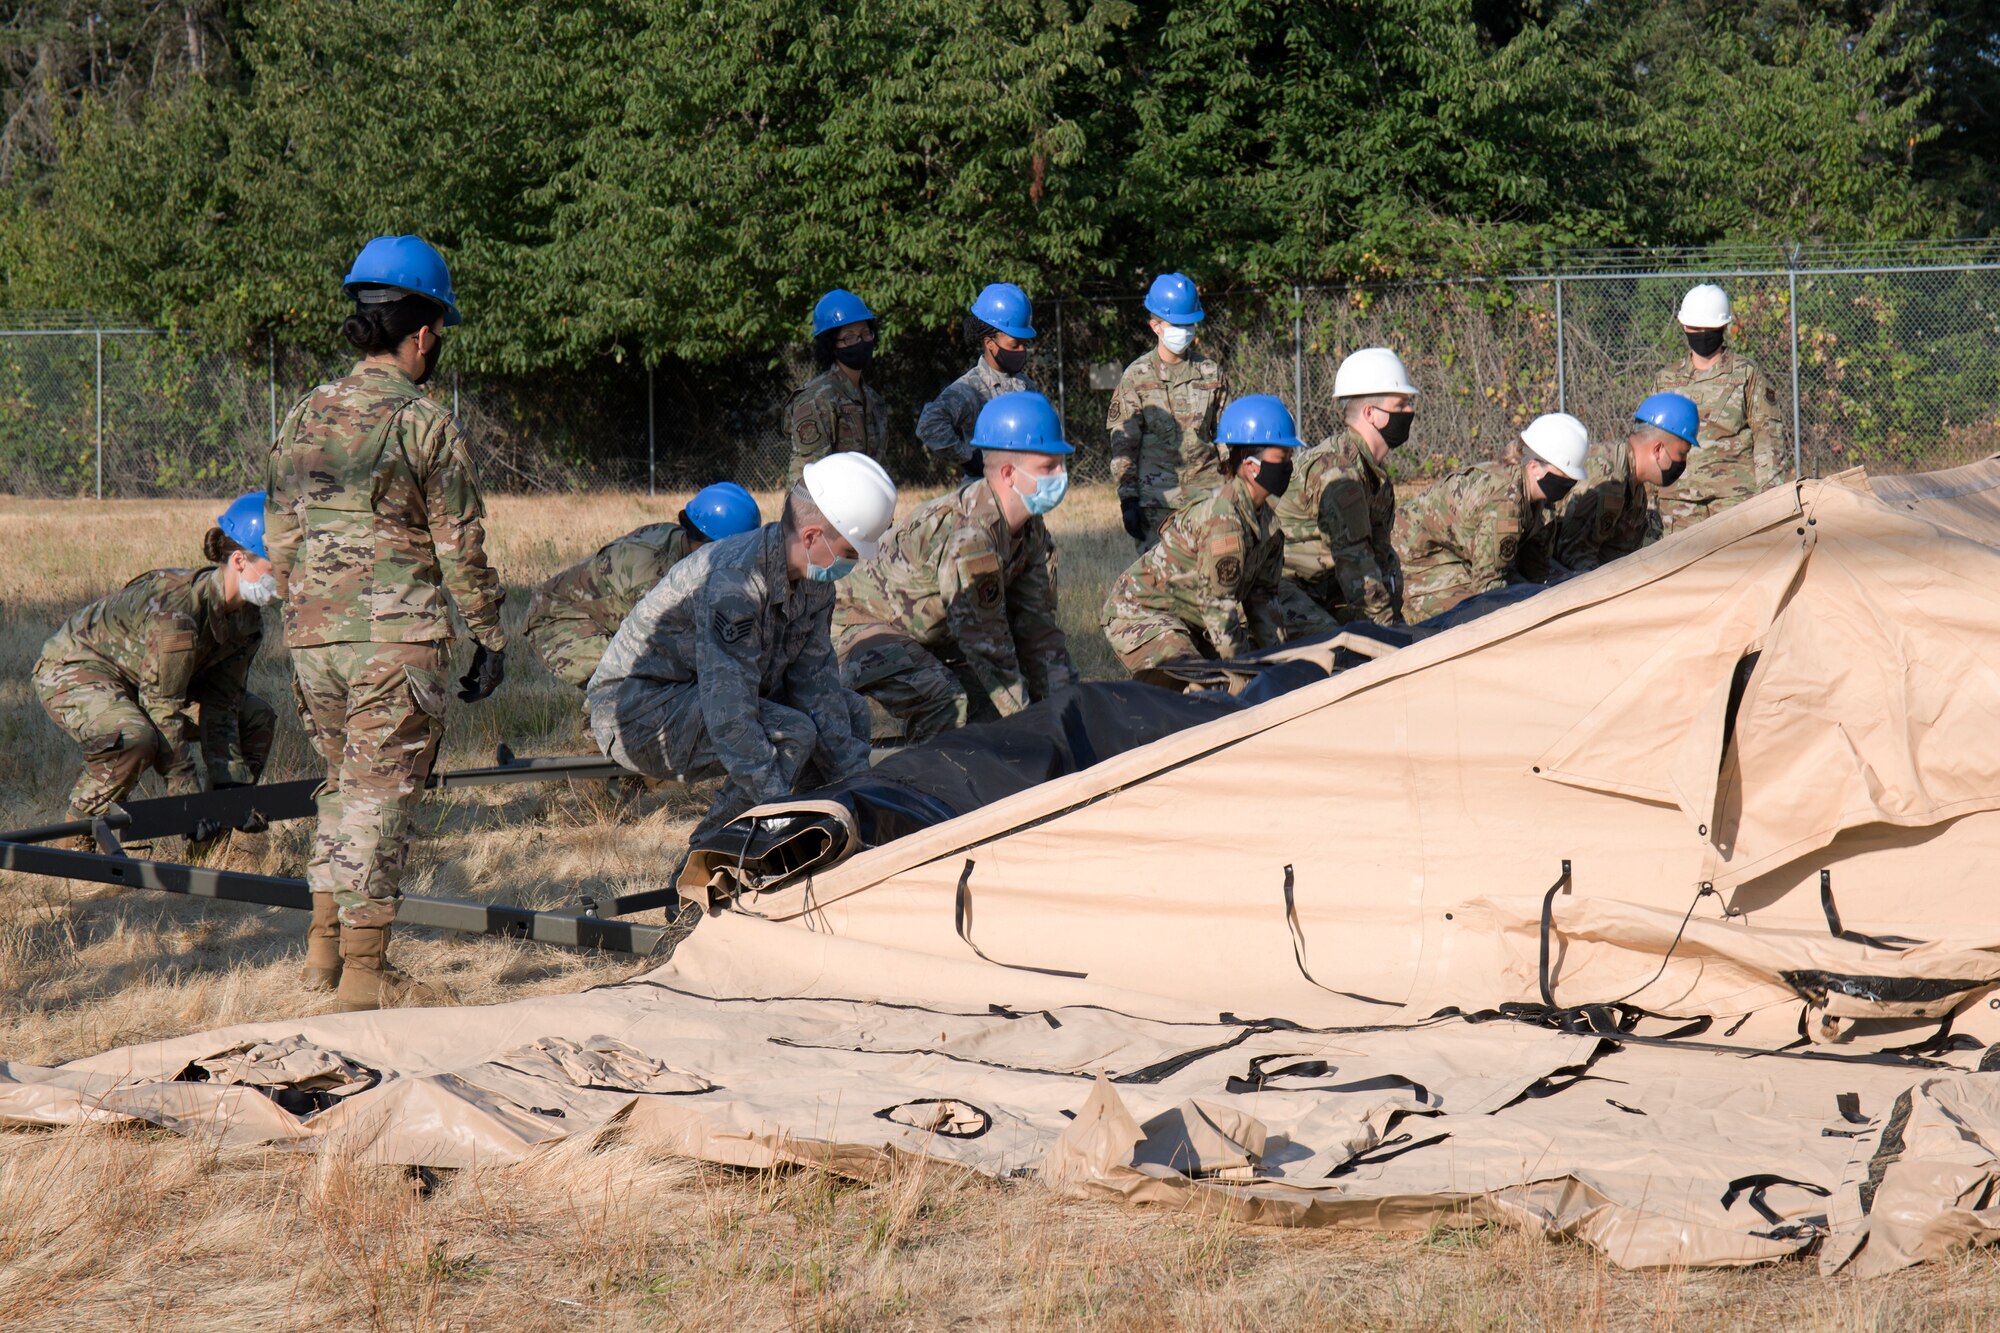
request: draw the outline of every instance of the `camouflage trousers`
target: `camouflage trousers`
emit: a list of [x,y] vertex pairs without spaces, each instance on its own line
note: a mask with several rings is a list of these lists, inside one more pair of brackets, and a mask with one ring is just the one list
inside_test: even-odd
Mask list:
[[1121,641],[1129,645],[1133,636],[1129,632],[1110,638],[1121,662],[1137,681],[1176,691],[1184,690],[1187,685],[1156,669],[1163,663],[1187,658],[1214,659],[1217,655],[1205,635],[1184,625],[1176,624],[1133,646],[1121,646]]
[[524,634],[551,673],[564,682],[580,690],[585,689],[614,636],[602,632],[596,625],[582,619],[546,619],[538,621],[531,618]]
[[[200,784],[192,765],[171,772],[172,749],[143,708],[134,689],[120,679],[69,670],[56,679],[36,678],[37,693],[50,717],[83,748],[84,771],[70,793],[70,810],[73,817],[95,817],[130,794],[148,770],[159,772],[167,781],[170,794],[198,791]],[[237,744],[246,772],[235,775],[253,783],[260,778],[273,743],[277,716],[271,706],[254,694],[244,693],[237,708]],[[203,740],[204,758],[213,747],[208,743],[209,727],[214,721],[199,704],[189,706]]]
[[904,742],[914,744],[972,722],[995,720],[1002,716],[966,663],[939,656],[905,635],[877,631],[866,636],[837,643],[843,685],[878,706],[901,726]]
[[[1337,631],[1345,621],[1335,611],[1348,609],[1338,601],[1338,581],[1330,574],[1321,579],[1301,583],[1288,576],[1281,579],[1278,594],[1272,601],[1282,623],[1288,641]],[[1321,596],[1330,584],[1336,598],[1330,603]],[[1365,615],[1354,618],[1366,619]]]
[[342,925],[358,928],[386,926],[395,920],[412,814],[421,796],[443,734],[448,653],[445,643],[359,643],[326,644],[292,649],[294,691],[308,736],[326,764],[327,775],[316,793],[319,823],[307,874],[310,891],[333,894]]
[[[697,682],[660,683],[628,678],[617,696],[615,727],[596,729],[602,747],[606,730],[613,733],[605,754],[644,776],[690,782],[719,777],[725,781],[691,836],[691,842],[713,831],[761,802],[756,783],[761,774],[731,774],[725,769],[710,738]],[[775,751],[776,780],[789,792],[816,785],[813,763],[819,752],[819,729],[807,713],[767,697],[757,700],[757,724]],[[845,695],[855,736],[869,736],[870,722],[867,702],[851,692]]]

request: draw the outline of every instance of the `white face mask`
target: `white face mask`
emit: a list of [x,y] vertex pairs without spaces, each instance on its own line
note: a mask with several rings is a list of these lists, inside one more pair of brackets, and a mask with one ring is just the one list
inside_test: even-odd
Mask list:
[[1160,340],[1165,349],[1176,356],[1182,355],[1195,343],[1199,330],[1194,326],[1168,325],[1161,333]]
[[253,606],[261,608],[275,601],[279,595],[274,573],[268,572],[254,581],[238,579],[238,591],[243,600]]

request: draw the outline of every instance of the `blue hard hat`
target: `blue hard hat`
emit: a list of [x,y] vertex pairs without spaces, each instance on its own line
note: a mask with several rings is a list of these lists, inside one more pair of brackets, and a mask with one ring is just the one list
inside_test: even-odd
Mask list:
[[1193,281],[1181,273],[1175,272],[1159,276],[1153,282],[1144,303],[1149,313],[1171,324],[1188,325],[1199,323],[1205,318],[1198,291]]
[[418,236],[377,236],[364,246],[343,283],[346,294],[360,302],[366,300],[365,289],[385,287],[423,295],[444,305],[446,326],[457,325],[463,320],[455,301],[448,267],[438,251]]
[[976,450],[1020,451],[1066,456],[1075,450],[1065,439],[1062,424],[1054,407],[1042,393],[1031,391],[1016,391],[997,395],[983,406],[976,421],[971,447]]
[[718,541],[755,529],[762,524],[761,513],[755,500],[744,488],[733,482],[719,482],[704,488],[691,499],[684,510],[685,516],[704,537]]
[[847,290],[836,288],[823,295],[815,305],[812,317],[812,333],[814,337],[833,329],[878,318],[862,299]]
[[1278,447],[1293,449],[1302,447],[1292,416],[1280,399],[1272,395],[1251,395],[1234,400],[1224,409],[1217,426],[1215,441],[1218,445],[1233,447]]
[[266,493],[260,490],[243,495],[233,501],[216,520],[216,525],[230,541],[260,559],[268,559],[265,541],[265,509]]
[[1006,335],[1025,340],[1037,336],[1032,324],[1032,305],[1025,291],[1017,285],[1009,283],[994,283],[985,287],[969,307],[969,312]]
[[1683,395],[1672,392],[1660,392],[1645,398],[1634,413],[1634,421],[1653,426],[1681,439],[1694,447],[1700,447],[1698,435],[1700,420],[1698,408],[1692,400]]

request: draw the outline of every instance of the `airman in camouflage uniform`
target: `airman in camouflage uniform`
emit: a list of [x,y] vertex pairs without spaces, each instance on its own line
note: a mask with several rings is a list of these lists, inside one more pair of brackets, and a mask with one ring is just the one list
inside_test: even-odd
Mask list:
[[1043,518],[1028,514],[1018,531],[1012,529],[996,495],[995,460],[1007,456],[987,449],[988,476],[926,503],[884,535],[881,553],[843,582],[834,617],[834,641],[845,686],[877,702],[903,723],[905,740],[917,742],[972,721],[1009,716],[1079,679],[1056,614],[1056,551]]
[[1667,533],[1685,528],[1769,488],[1785,476],[1785,440],[1774,386],[1748,359],[1725,347],[1711,366],[1697,369],[1692,355],[1661,371],[1655,379],[1654,390],[1680,393],[1695,402],[1700,413],[1700,447],[1671,497],[1660,496],[1659,509]]
[[524,632],[554,676],[579,689],[585,688],[621,623],[641,598],[693,549],[689,530],[679,522],[648,524],[608,544],[592,556],[558,573],[535,591],[529,604]]
[[842,687],[829,635],[836,590],[828,583],[795,577],[788,564],[788,538],[797,531],[789,519],[701,547],[675,566],[627,615],[588,685],[586,700],[593,734],[604,753],[642,775],[688,781],[720,776],[726,780],[690,840],[698,839],[754,806],[791,795],[816,759],[820,778],[835,782],[867,769],[870,760],[867,703]]
[[45,644],[31,679],[49,716],[83,747],[85,771],[70,795],[70,819],[93,818],[126,797],[149,769],[164,775],[170,795],[201,789],[193,747],[198,739],[211,788],[257,783],[272,745],[276,716],[269,705],[246,689],[248,671],[262,640],[261,618],[254,606],[227,606],[218,568],[152,570],[74,614]]
[[882,454],[887,438],[888,415],[885,401],[873,387],[857,379],[843,365],[835,364],[800,388],[791,399],[785,412],[792,451],[787,482],[797,484],[805,465],[834,452],[859,451],[873,455]]
[[1008,373],[997,368],[984,356],[920,410],[916,433],[927,449],[962,472],[977,474],[980,465],[971,443],[979,414],[986,403],[1003,393],[1039,391],[1033,380],[1024,374]]
[[1135,538],[1142,552],[1152,546],[1170,513],[1220,488],[1225,479],[1221,453],[1214,442],[1217,419],[1232,397],[1227,380],[1216,360],[1191,349],[1188,357],[1168,362],[1157,345],[1128,366],[1112,396],[1107,415],[1111,476],[1123,507],[1137,501],[1142,535]]
[[1122,662],[1138,679],[1164,684],[1169,682],[1152,670],[1164,662],[1186,657],[1227,658],[1280,643],[1283,632],[1276,603],[1283,563],[1284,540],[1268,505],[1260,502],[1240,475],[1167,519],[1157,542],[1116,580],[1101,612],[1105,635]]
[[979,355],[973,366],[921,410],[915,433],[931,453],[970,480],[982,476],[983,466],[972,443],[981,410],[994,398],[1007,393],[1038,392],[1034,382],[1023,373],[1029,357],[1029,341],[1035,337],[1030,299],[1020,287],[1003,282],[985,286],[968,308],[961,325],[961,341]]
[[1401,622],[1400,568],[1391,538],[1397,509],[1394,481],[1361,435],[1351,426],[1299,455],[1294,485],[1272,505],[1284,537],[1287,595],[1295,588],[1334,625],[1363,620],[1385,625]]
[[447,590],[478,647],[497,657],[507,644],[500,618],[505,592],[484,551],[483,501],[464,437],[449,412],[431,401],[399,365],[371,357],[342,378],[317,388],[289,412],[269,456],[267,544],[279,577],[297,700],[310,739],[327,764],[327,776],[317,794],[318,830],[307,874],[316,904],[336,904],[343,973],[339,980],[343,1007],[372,1007],[406,980],[381,963],[397,907],[410,821],[442,739],[451,630]]
[[1441,614],[1474,595],[1517,582],[1544,582],[1560,571],[1553,558],[1557,532],[1555,505],[1528,495],[1528,480],[1521,464],[1497,461],[1471,465],[1451,473],[1404,506],[1395,518],[1394,541],[1403,569],[1405,614],[1413,624]]

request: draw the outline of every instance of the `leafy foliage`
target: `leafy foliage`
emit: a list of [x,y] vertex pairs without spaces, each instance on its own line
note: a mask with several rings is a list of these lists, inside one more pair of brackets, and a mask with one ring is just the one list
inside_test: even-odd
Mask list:
[[1975,140],[1992,61],[1942,49],[1983,29],[1946,5],[1710,4],[1703,0],[1187,0],[1145,5],[1112,0],[588,0],[549,6],[490,0],[406,0],[367,14],[329,0],[254,0],[239,7],[183,7],[223,33],[177,76],[114,93],[69,76],[58,96],[19,59],[5,65],[7,107],[38,107],[42,166],[0,186],[0,306],[102,308],[172,323],[244,347],[271,326],[325,345],[342,309],[337,280],[361,240],[379,232],[421,232],[451,258],[468,313],[454,364],[523,376],[616,358],[735,363],[796,342],[812,297],[837,282],[863,292],[897,332],[945,333],[981,282],[1014,279],[1036,293],[1132,290],[1160,268],[1182,267],[1210,286],[1495,271],[1563,244],[1694,243],[1755,237],[1890,238],[1950,232],[1969,221],[1994,149]]

